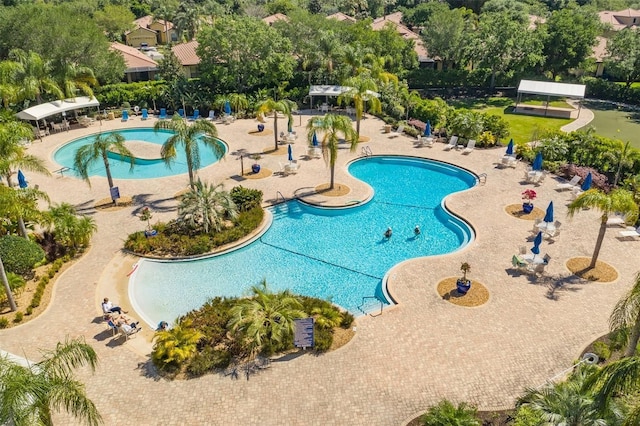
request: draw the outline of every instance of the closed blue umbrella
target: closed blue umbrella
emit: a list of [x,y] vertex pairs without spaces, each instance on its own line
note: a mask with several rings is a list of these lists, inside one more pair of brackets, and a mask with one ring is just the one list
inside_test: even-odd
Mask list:
[[293,129],[293,120],[292,116],[290,116],[288,122],[288,133],[292,133]]
[[19,187],[25,189],[23,188],[27,188],[28,184],[24,175],[21,171],[20,169],[17,176],[18,178]]
[[582,191],[586,191],[590,189],[592,182],[592,175],[590,171],[585,178],[585,179],[582,185],[581,184],[581,189]]
[[540,253],[540,249],[539,247],[542,241],[542,232],[538,232],[538,233],[534,239],[534,245],[531,249],[531,252],[535,254],[533,255],[536,255]]
[[319,145],[316,133],[314,132],[312,139],[312,144],[315,148],[316,147]]
[[426,124],[423,136],[428,137],[432,136],[431,135],[431,127],[429,119]]
[[231,109],[230,102],[228,101],[226,101],[224,105],[224,111],[226,115],[230,115],[231,113]]
[[539,152],[536,156],[533,163],[532,168],[535,171],[541,171],[542,169],[543,158],[541,152]]
[[547,223],[552,223],[554,220],[554,211],[553,202],[551,201],[548,206],[546,210],[546,213],[544,218],[543,221]]
[[289,162],[292,162],[293,160],[292,149],[291,145],[288,145],[288,158]]
[[506,155],[513,155],[514,143],[513,139],[510,139],[510,141],[508,144],[506,152]]

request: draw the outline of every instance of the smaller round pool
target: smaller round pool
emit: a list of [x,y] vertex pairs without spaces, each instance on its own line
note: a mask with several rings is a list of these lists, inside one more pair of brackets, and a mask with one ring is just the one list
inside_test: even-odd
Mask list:
[[[102,132],[102,136],[108,136],[113,133],[119,133],[124,137],[134,156],[134,168],[130,170],[130,162],[115,153],[108,153],[110,164],[111,173],[114,179],[144,179],[170,176],[188,173],[185,151],[177,147],[177,155],[171,166],[167,166],[165,162],[160,157],[160,147],[175,133],[169,130],[160,130],[156,131],[152,128],[133,128],[106,132]],[[93,134],[71,141],[54,152],[54,160],[63,167],[68,167],[73,170],[75,153],[82,146],[92,143],[97,134]],[[200,151],[200,167],[204,168],[218,161],[220,157],[210,148],[200,141],[199,145]],[[88,176],[106,176],[105,168],[103,162],[98,160],[91,165]],[[217,141],[222,147],[226,152],[226,145],[218,139]],[[144,155],[138,153],[144,151]]]

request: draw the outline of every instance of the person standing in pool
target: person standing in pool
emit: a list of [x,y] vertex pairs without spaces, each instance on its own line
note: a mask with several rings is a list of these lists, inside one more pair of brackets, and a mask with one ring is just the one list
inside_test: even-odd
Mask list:
[[391,227],[388,227],[384,234],[384,236],[386,239],[390,239],[392,235],[392,231],[393,232]]
[[417,237],[421,234],[421,231],[418,225],[416,225],[414,229],[414,236]]

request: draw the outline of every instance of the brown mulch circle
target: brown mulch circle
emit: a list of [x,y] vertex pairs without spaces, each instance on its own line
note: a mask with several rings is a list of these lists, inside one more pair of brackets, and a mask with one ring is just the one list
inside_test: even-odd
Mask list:
[[368,142],[372,139],[370,137],[361,135],[360,134],[358,142],[361,143]]
[[600,261],[596,261],[596,268],[588,269],[591,262],[591,258],[585,257],[576,257],[574,258],[570,258],[566,263],[566,267],[575,275],[587,281],[595,281],[605,283],[614,282],[618,277],[618,273],[615,268],[605,262]]
[[96,210],[107,211],[117,211],[129,206],[131,206],[133,201],[131,196],[124,196],[117,200],[115,206],[111,198],[105,198],[95,202],[94,207]]
[[273,133],[273,131],[269,129],[265,129],[261,132],[260,132],[257,130],[252,130],[247,133],[253,136],[263,136],[272,135]]
[[264,148],[263,153],[269,155],[283,155],[288,153],[287,146],[280,145],[277,150],[274,150],[273,147]]
[[269,177],[273,175],[273,171],[269,169],[264,167],[261,167],[260,172],[256,173],[254,173],[251,171],[247,172],[242,176],[248,179],[261,179]]
[[341,196],[347,195],[351,191],[350,187],[343,184],[337,184],[339,183],[334,184],[334,189],[329,189],[331,183],[325,183],[320,185],[319,185],[314,188],[317,193],[326,196],[336,197]]
[[347,343],[354,337],[355,333],[352,328],[346,329],[338,327],[334,328],[333,341],[330,348],[331,351],[335,350],[343,346]]
[[457,277],[449,277],[439,282],[437,288],[438,294],[445,300],[451,303],[459,306],[472,307],[480,306],[487,302],[489,298],[489,293],[486,287],[482,284],[472,279],[472,284],[470,289],[465,296],[457,292],[456,285]]
[[545,211],[542,210],[536,207],[528,214],[525,214],[522,210],[522,204],[512,204],[505,207],[505,211],[510,215],[517,218],[527,220],[543,219],[545,215]]

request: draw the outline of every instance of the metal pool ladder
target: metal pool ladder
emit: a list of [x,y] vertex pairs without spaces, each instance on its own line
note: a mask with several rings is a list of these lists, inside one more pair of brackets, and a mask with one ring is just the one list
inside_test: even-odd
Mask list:
[[278,197],[282,198],[283,202],[285,202],[286,204],[287,200],[286,199],[280,191],[277,191],[275,200],[275,204],[277,204],[278,200]]
[[[365,296],[363,297],[362,298],[362,302],[360,306],[358,306],[358,309],[364,313],[366,315],[370,315],[374,317],[377,316],[382,315],[384,306],[384,302],[377,296]],[[365,309],[365,301],[369,299],[374,299],[380,303],[380,312],[376,314],[374,314],[369,311]]]
[[361,150],[363,156],[368,157],[373,155],[371,148],[367,145],[368,146],[363,146]]

